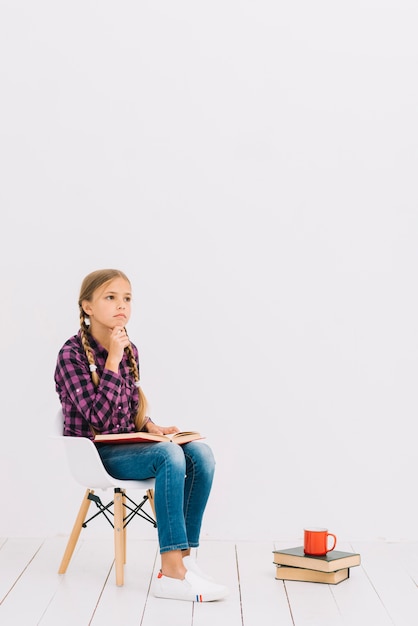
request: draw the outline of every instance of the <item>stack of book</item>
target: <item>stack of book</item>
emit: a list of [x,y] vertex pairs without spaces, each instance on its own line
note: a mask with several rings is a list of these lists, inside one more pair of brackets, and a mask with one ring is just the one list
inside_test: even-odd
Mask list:
[[350,568],[356,566],[360,565],[360,554],[333,550],[322,556],[305,555],[303,546],[293,548],[273,551],[274,556],[273,561],[276,566],[276,579],[310,582],[316,582],[330,584],[337,584],[344,580],[348,579],[350,575]]

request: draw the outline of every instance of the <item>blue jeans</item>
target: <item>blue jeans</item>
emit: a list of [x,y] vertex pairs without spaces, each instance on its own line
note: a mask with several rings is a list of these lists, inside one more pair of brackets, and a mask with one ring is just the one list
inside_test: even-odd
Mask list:
[[182,445],[169,442],[160,442],[156,443],[147,443],[104,445],[97,448],[107,472],[114,477],[122,480],[139,480],[155,477],[155,489],[154,500],[157,522],[159,544],[161,553],[174,550],[184,550],[198,546],[202,519],[212,485],[215,466],[215,462],[211,448],[203,442],[192,442]]

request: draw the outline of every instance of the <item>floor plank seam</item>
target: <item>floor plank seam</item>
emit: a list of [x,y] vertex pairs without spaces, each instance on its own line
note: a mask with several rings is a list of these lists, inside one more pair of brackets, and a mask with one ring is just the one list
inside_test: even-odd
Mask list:
[[237,579],[239,594],[240,609],[241,619],[242,626],[244,626],[244,614],[243,607],[242,592],[240,576],[239,565],[239,560],[238,555],[237,544],[234,544],[235,552],[235,559],[237,575]]
[[11,593],[33,561],[34,560],[44,544],[44,540],[41,544],[27,563],[9,589],[2,599],[0,603],[0,607],[9,595]]

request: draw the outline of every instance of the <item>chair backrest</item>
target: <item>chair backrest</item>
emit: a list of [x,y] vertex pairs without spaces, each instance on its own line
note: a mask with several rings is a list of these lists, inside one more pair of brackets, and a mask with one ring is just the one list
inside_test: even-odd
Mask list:
[[63,415],[61,409],[56,414],[53,426],[53,437],[58,438],[63,442],[65,449],[70,471],[75,480],[80,484],[87,488],[107,489],[116,485],[118,481],[109,475],[106,471],[104,467],[95,445],[90,439],[83,437],[72,437],[63,435]]

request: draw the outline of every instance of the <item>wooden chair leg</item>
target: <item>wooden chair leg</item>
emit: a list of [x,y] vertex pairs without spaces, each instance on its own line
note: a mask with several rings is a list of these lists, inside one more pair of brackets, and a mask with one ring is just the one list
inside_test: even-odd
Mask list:
[[151,506],[153,512],[154,518],[156,521],[156,516],[154,498],[154,489],[148,489],[146,493],[147,493],[148,499]]
[[66,571],[79,537],[82,527],[87,515],[91,502],[88,498],[89,494],[93,494],[94,490],[87,489],[77,516],[62,559],[58,572],[60,574],[64,574]]
[[[123,561],[125,565],[126,563],[127,547],[127,531],[126,526],[127,525],[123,524]],[[122,503],[123,505],[122,510],[123,514],[122,517],[124,517],[126,500],[126,490],[123,490],[122,495]]]
[[119,490],[115,490],[114,499],[114,534],[115,556],[116,585],[121,587],[124,583],[124,539],[123,516],[123,493]]

